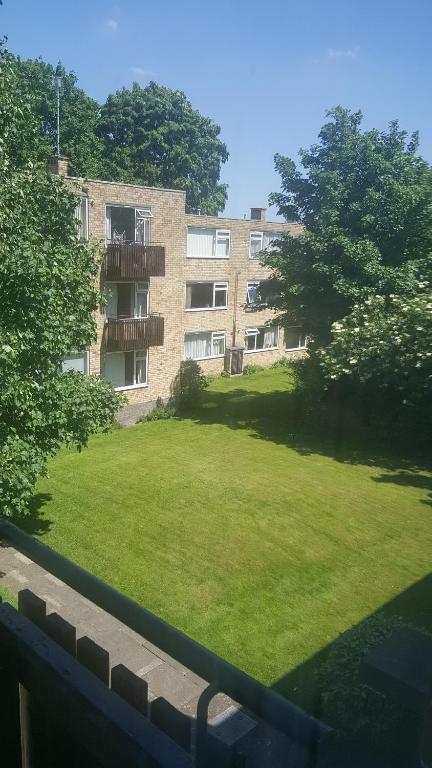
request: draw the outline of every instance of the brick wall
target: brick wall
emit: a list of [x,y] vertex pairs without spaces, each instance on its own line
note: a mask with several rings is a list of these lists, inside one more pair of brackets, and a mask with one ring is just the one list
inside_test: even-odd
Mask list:
[[[243,347],[245,327],[264,325],[274,317],[272,310],[256,312],[246,308],[247,282],[263,280],[269,273],[256,260],[249,257],[250,231],[299,231],[299,226],[252,220],[241,220],[185,214],[185,192],[98,181],[68,178],[68,183],[89,198],[89,235],[105,246],[105,206],[111,204],[121,204],[151,209],[151,241],[165,245],[166,273],[164,277],[149,277],[150,311],[163,314],[165,326],[163,346],[149,348],[147,386],[125,391],[130,404],[153,402],[158,397],[167,398],[170,393],[171,384],[178,370],[184,351],[184,336],[185,332],[225,330],[227,347],[232,346],[235,293],[234,288],[237,279],[236,344]],[[187,226],[206,227],[231,230],[230,258],[226,259],[196,259],[187,257]],[[228,281],[228,309],[187,312],[185,308],[187,281]],[[106,318],[100,311],[97,315],[97,343],[90,349],[90,372],[98,374],[103,370],[102,334]],[[282,329],[279,334],[279,346],[277,350],[244,354],[244,364],[269,365],[285,353]],[[220,372],[223,368],[223,357],[199,362],[206,372]]]

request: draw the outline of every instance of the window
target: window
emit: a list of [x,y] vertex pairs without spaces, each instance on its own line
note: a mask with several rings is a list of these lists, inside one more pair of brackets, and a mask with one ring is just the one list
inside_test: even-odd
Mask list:
[[65,372],[72,370],[87,374],[89,373],[89,353],[87,352],[78,353],[72,352],[64,358],[62,365],[62,371]]
[[293,326],[291,327],[287,327],[284,332],[285,346],[286,351],[290,351],[298,349],[305,349],[307,345],[306,336],[301,326]]
[[222,309],[227,308],[228,282],[216,282],[218,283],[206,282],[200,283],[187,283],[186,288],[186,309],[190,310],[209,309]]
[[246,352],[264,351],[265,350],[276,349],[278,346],[278,326],[271,326],[269,327],[247,328],[245,332],[245,340]]
[[188,227],[187,240],[187,256],[191,258],[228,258],[230,254],[230,231],[209,228],[193,227]]
[[106,309],[106,316],[118,320],[125,320],[130,317],[148,317],[149,297],[148,283],[107,283],[108,293],[108,299]]
[[278,232],[269,232],[271,231],[261,232],[256,231],[250,233],[250,248],[249,252],[250,258],[255,258],[257,254],[266,249],[270,249],[277,244],[277,241],[281,239],[284,233]]
[[78,225],[78,238],[88,240],[88,197],[80,197],[75,210],[75,218]]
[[110,381],[115,389],[130,388],[144,386],[147,384],[148,363],[148,354],[146,350],[140,350],[138,351],[118,352],[106,354],[104,360],[104,377]]
[[208,331],[210,332],[189,333],[185,334],[185,342],[184,355],[185,359],[202,359],[214,357],[220,357],[224,355],[225,351],[225,331]]
[[259,293],[259,289],[260,283],[258,282],[247,282],[247,294],[246,301],[249,306],[256,304],[262,303],[261,297]]
[[150,209],[115,205],[108,205],[106,208],[106,237],[108,242],[122,244],[145,244],[150,242],[150,228],[151,214]]

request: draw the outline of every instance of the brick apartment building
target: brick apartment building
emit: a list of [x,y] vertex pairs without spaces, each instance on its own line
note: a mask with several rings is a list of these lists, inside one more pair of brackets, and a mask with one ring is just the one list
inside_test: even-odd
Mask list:
[[300,328],[279,329],[271,309],[257,311],[255,304],[259,284],[269,273],[258,261],[257,254],[284,233],[298,231],[298,225],[265,222],[265,208],[251,208],[251,219],[236,219],[186,214],[185,209],[185,192],[113,182],[75,178],[67,175],[67,160],[53,157],[49,164],[52,172],[62,174],[81,199],[77,209],[82,237],[98,239],[106,248],[106,257],[101,276],[102,285],[109,288],[108,305],[97,316],[97,342],[89,351],[72,353],[65,363],[65,368],[74,368],[108,378],[115,388],[127,393],[129,418],[138,417],[159,397],[168,398],[182,359],[195,358],[205,372],[219,373],[225,368],[238,373],[247,364],[269,365],[282,356],[295,354],[306,345]]

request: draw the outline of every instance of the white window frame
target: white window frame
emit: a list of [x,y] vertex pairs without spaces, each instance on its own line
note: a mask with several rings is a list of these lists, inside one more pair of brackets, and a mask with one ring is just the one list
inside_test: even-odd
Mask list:
[[[87,196],[83,195],[79,195],[78,198],[79,202],[77,204],[75,211],[75,220],[79,223],[81,228],[83,229],[83,233],[82,238],[79,234],[79,239],[88,240],[89,238],[89,201]],[[82,228],[81,208],[82,203],[84,203],[85,213],[85,226],[86,227]]]
[[[220,281],[216,282],[210,281],[188,281],[186,284],[186,294],[185,305],[187,300],[187,285],[213,285],[213,307],[207,307],[189,308],[185,306],[185,311],[190,312],[196,312],[224,310],[228,310],[228,281]],[[216,306],[216,291],[220,292],[225,291],[226,305]]]
[[[225,356],[226,348],[226,331],[190,331],[185,333],[183,352],[183,359],[185,360],[190,359],[195,360],[220,359]],[[205,357],[193,358],[186,358],[185,345],[186,336],[191,335],[199,335],[202,334],[211,334],[211,347],[213,351],[214,345],[214,339],[219,339],[217,340],[223,339],[224,343],[224,353],[215,355],[213,354]]]
[[271,347],[259,348],[249,349],[245,348],[244,351],[245,354],[250,354],[260,352],[264,352],[278,350],[279,346],[279,325],[273,326],[249,327],[245,329],[245,338],[255,336],[255,343],[256,345],[256,340],[261,330],[267,330],[270,328],[276,328],[276,333],[277,341],[275,346]]
[[134,235],[136,239],[137,213],[141,214],[137,218],[142,218],[148,219],[148,236],[147,243],[151,243],[151,220],[153,217],[150,207],[118,203],[105,203],[105,238],[106,244],[112,243],[113,239],[110,237],[111,231],[111,213],[109,209],[114,208],[122,208],[133,209],[135,213],[134,216]]
[[[134,358],[134,382],[136,379],[136,367],[137,359],[146,359],[146,381],[139,384],[135,383],[131,385],[125,385],[113,388],[116,391],[125,391],[143,388],[148,386],[148,350],[133,350]],[[127,350],[123,352],[124,355],[133,351],[131,350]],[[111,353],[105,353],[108,355]]]
[[255,288],[254,287],[258,289],[262,281],[258,281],[254,280],[256,281],[248,281],[247,284],[246,303],[247,307],[253,307],[258,305],[263,306],[265,305],[265,302],[259,301],[251,301],[249,296],[249,292],[251,288]]
[[[124,281],[109,281],[105,283],[107,290],[112,290],[112,286],[116,286],[120,283],[123,285],[127,284],[132,286],[133,296],[134,301],[133,308],[133,314],[128,318],[123,319],[145,319],[149,317],[150,311],[150,293],[149,282],[144,280],[140,281],[126,280]],[[141,316],[136,314],[137,310],[137,293],[147,293],[147,314]],[[138,285],[147,285],[146,289],[138,290]],[[114,317],[110,315],[109,318],[114,320],[119,319],[118,316]],[[105,315],[107,312],[108,304],[105,307]],[[117,316],[118,314],[118,307],[117,309]]]
[[[73,355],[82,356],[84,360],[84,369],[83,373],[86,375],[90,375],[90,354],[88,350],[87,350],[83,352],[76,352],[75,350],[71,350],[68,355],[66,355],[64,359],[65,359]],[[69,369],[72,370],[74,369]]]
[[[263,232],[261,231],[251,231],[250,233],[249,248],[249,258],[254,259],[257,257],[257,253],[261,252],[263,249]],[[261,246],[258,252],[256,253],[252,253],[252,249],[251,248],[253,239],[261,241],[260,242],[260,246]]]
[[284,347],[286,352],[304,350],[307,348],[307,335],[302,333],[302,327],[297,325],[292,325],[294,326],[287,326],[284,330],[284,334],[285,336],[285,331],[291,329],[298,329],[299,331],[299,343],[303,334],[304,336],[304,345],[299,344],[298,346],[292,347],[288,347],[286,346]]
[[[212,256],[193,256],[187,253],[187,258],[196,259],[226,259],[230,258],[231,252],[231,234],[230,230],[211,227],[203,227],[190,225],[187,230],[194,229],[194,230],[198,229],[213,230],[213,237]],[[216,256],[218,240],[228,241],[228,254],[225,256]]]
[[[261,231],[250,231],[249,254],[249,258],[256,259],[257,255],[262,251],[270,247],[268,245],[264,248],[264,234],[280,236],[273,239],[278,240],[282,238],[284,234],[282,231],[272,230],[263,230]],[[252,253],[251,247],[253,238],[260,241],[261,247],[257,253]]]

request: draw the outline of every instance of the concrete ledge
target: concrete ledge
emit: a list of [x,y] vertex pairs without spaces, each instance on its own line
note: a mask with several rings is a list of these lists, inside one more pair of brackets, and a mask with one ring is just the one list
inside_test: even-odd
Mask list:
[[[150,412],[156,406],[156,400],[152,400],[144,403],[131,403],[125,406],[117,412],[115,417],[118,423],[124,426],[130,426],[136,424],[140,418]],[[161,398],[165,405],[168,401],[168,398]]]

